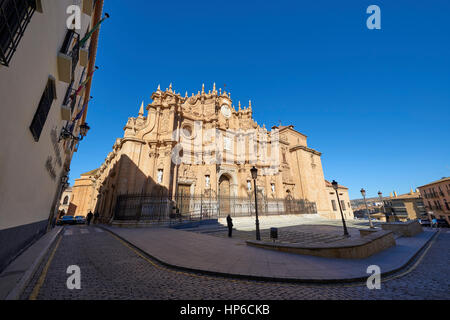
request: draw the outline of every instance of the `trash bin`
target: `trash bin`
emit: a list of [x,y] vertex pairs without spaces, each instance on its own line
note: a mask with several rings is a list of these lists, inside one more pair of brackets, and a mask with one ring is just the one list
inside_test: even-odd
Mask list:
[[270,236],[273,241],[276,241],[274,240],[278,239],[278,228],[271,228],[270,231]]

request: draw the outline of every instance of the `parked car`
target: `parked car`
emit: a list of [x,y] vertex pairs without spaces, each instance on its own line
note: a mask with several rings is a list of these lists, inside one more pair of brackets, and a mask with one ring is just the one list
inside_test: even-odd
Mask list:
[[447,221],[448,220],[442,219],[437,219],[437,227],[442,228],[449,228],[450,226]]
[[76,224],[76,221],[73,216],[63,216],[62,218],[57,221],[57,225],[72,225]]
[[419,223],[423,226],[426,227],[430,227],[431,225],[431,224],[430,220],[426,219],[419,219]]
[[76,224],[85,224],[86,222],[86,220],[84,216],[76,216],[75,218]]

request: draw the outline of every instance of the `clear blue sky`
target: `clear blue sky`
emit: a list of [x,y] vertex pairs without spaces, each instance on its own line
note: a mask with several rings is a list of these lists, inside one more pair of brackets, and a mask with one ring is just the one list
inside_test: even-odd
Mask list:
[[[128,117],[136,116],[142,99],[147,104],[159,83],[164,90],[172,82],[176,92],[198,92],[204,82],[208,91],[214,82],[221,87],[226,83],[236,106],[239,99],[245,105],[252,100],[255,121],[270,127],[281,121],[284,125],[293,124],[296,129],[308,136],[308,145],[321,152],[325,177],[350,187],[350,198],[360,198],[359,190],[364,186],[369,196],[375,196],[379,189],[386,195],[395,190],[400,193],[450,174],[450,0],[421,1],[417,0],[375,1],[356,0],[274,1],[187,1],[107,0],[104,10],[112,16],[101,27],[97,64],[101,69],[95,73],[92,94],[95,98],[90,104],[87,120],[92,129],[74,156],[70,175],[71,183],[82,173],[100,166],[117,138],[123,136],[123,129]],[[381,30],[368,30],[366,26],[366,9],[371,3],[381,7]]]

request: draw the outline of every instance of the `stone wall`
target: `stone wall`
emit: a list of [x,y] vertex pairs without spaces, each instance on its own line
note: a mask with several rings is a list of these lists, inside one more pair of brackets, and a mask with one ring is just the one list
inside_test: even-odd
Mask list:
[[396,234],[406,237],[412,237],[422,232],[422,227],[419,223],[418,221],[411,221],[409,222],[395,222],[383,223],[382,225],[382,229],[384,230],[388,230],[393,232]]
[[392,232],[383,230],[371,233],[359,238],[352,238],[328,244],[320,245],[305,245],[293,243],[277,243],[258,241],[246,241],[247,245],[268,249],[298,254],[309,255],[331,258],[359,259],[368,257],[396,245],[394,237]]

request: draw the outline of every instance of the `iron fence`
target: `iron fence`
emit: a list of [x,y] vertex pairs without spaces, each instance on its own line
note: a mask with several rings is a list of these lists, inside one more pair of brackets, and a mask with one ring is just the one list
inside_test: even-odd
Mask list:
[[[255,205],[254,198],[250,197],[223,197],[195,195],[186,195],[182,194],[172,198],[165,196],[154,196],[142,194],[128,194],[118,196],[114,212],[114,220],[121,220],[151,221],[162,222],[181,220],[195,220],[214,219],[226,217],[229,213],[233,217],[255,216]],[[307,200],[289,199],[279,199],[260,196],[258,199],[258,214],[262,216],[292,214],[313,214],[317,213],[316,203]]]

